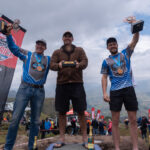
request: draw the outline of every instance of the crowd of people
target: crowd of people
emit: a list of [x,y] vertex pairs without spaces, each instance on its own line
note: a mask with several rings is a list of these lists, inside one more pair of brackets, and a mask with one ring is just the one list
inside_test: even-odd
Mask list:
[[144,116],[138,119],[138,125],[141,131],[141,136],[143,140],[144,138],[147,142],[147,136],[148,138],[147,133],[149,136],[150,132],[150,121],[148,121],[147,117]]
[[88,120],[87,121],[87,134],[89,134],[90,128],[91,125],[93,128],[93,135],[112,135],[112,122],[109,118],[108,122],[102,119],[96,120],[98,119],[93,119],[92,121]]
[[54,130],[55,125],[54,121],[50,119],[46,118],[44,121],[43,119],[40,125],[41,139],[45,138],[45,135],[50,133],[53,128]]
[[[43,119],[40,123],[40,135],[41,139],[45,138],[45,135],[51,133],[51,131],[55,128],[56,128],[55,124],[56,124],[52,119],[46,118],[45,120]],[[27,133],[27,135],[29,135],[30,129],[30,119],[27,120],[29,121],[26,121],[24,125],[25,125],[25,129]]]

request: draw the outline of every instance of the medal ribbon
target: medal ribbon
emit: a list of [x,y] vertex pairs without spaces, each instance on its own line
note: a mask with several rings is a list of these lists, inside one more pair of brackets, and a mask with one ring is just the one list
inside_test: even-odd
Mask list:
[[119,68],[121,66],[120,55],[120,53],[117,59],[116,59],[112,57],[112,58]]
[[38,54],[35,54],[35,57],[38,64],[40,64],[42,59],[42,58],[41,54],[39,58],[37,55]]

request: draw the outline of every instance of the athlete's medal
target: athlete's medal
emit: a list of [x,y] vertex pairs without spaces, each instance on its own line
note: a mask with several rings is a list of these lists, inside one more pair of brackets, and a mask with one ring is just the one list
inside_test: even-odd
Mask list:
[[123,73],[123,69],[119,68],[118,67],[117,71],[119,75],[122,75]]
[[120,55],[119,53],[118,60],[114,59],[116,58],[112,58],[118,67],[117,69],[117,73],[120,75],[123,75],[124,72],[122,68],[121,69],[121,64]]
[[41,66],[38,65],[37,70],[41,72],[43,70]]
[[37,63],[38,66],[36,68],[37,71],[41,72],[43,70],[41,62],[42,58],[42,56],[39,58],[36,53],[35,56]]

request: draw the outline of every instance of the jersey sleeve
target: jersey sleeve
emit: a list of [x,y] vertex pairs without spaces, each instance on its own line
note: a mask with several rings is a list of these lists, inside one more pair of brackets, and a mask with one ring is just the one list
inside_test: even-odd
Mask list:
[[109,68],[105,59],[102,64],[101,70],[101,74],[109,74]]
[[26,55],[23,53],[22,53],[20,49],[22,49],[16,45],[13,40],[12,35],[8,35],[10,36],[7,36],[7,41],[8,47],[13,54],[17,57],[18,57],[22,60],[24,61],[26,59]]
[[127,58],[131,58],[132,54],[133,54],[133,50],[131,50],[129,46],[121,52],[125,55],[125,54],[129,57]]

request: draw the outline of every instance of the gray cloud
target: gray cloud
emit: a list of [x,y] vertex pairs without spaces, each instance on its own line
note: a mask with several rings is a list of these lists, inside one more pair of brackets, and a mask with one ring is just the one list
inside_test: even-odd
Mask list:
[[[107,37],[112,36],[116,36],[118,40],[120,49],[125,48],[130,41],[132,37],[130,33],[130,26],[123,23],[122,20],[127,16],[137,14],[144,14],[149,15],[150,11],[150,1],[148,0],[130,0],[123,1],[117,0],[107,0],[103,1],[95,0],[71,0],[54,0],[35,0],[31,1],[27,0],[14,0],[12,1],[6,0],[1,2],[2,5],[0,7],[1,12],[12,19],[20,18],[22,27],[28,29],[23,42],[22,47],[29,50],[34,51],[34,45],[36,40],[40,38],[46,39],[48,43],[48,48],[45,55],[51,55],[53,51],[61,46],[62,42],[61,38],[64,31],[69,30],[73,32],[75,40],[73,43],[84,48],[86,52],[89,59],[89,64],[88,68],[84,72],[85,82],[100,83],[100,70],[101,64],[103,59],[109,55],[108,51],[106,50],[105,43]],[[135,74],[138,78],[142,77],[143,70],[139,69],[143,66],[134,62],[141,61],[145,61],[149,56],[147,51],[148,47],[148,41],[150,37],[142,39],[137,47],[137,52],[140,52],[141,46],[144,50],[146,54],[142,57],[135,52],[133,59],[133,66]],[[11,89],[17,89],[20,82],[22,71],[22,62],[18,61],[17,67],[15,73]],[[46,88],[53,90],[52,94],[54,94],[55,83],[56,81],[56,73],[50,71],[46,84]],[[149,78],[148,77],[149,71],[146,71],[150,68],[146,64],[144,69],[145,73],[145,77]],[[144,41],[147,41],[146,46],[142,46]]]

